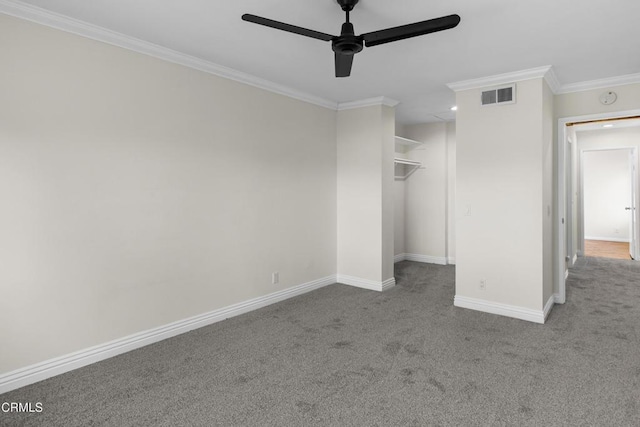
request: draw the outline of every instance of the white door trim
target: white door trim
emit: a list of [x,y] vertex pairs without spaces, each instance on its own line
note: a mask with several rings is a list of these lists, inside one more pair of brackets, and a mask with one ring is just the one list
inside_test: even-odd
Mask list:
[[639,213],[637,207],[639,196],[639,192],[640,182],[638,182],[638,167],[639,163],[638,158],[638,151],[636,147],[633,147],[630,157],[631,189],[632,192],[630,208],[631,206],[630,243],[630,254],[633,260],[638,261],[640,236],[638,230],[638,223]]
[[566,290],[565,275],[567,272],[565,265],[566,248],[565,235],[565,226],[569,231],[569,237],[571,232],[571,218],[566,218],[567,206],[566,178],[567,164],[566,154],[568,146],[566,125],[569,123],[603,119],[620,118],[640,115],[640,109],[632,110],[567,117],[558,119],[557,152],[557,185],[556,218],[557,223],[556,244],[557,253],[556,264],[556,277],[558,293],[557,303],[562,303],[566,302]]

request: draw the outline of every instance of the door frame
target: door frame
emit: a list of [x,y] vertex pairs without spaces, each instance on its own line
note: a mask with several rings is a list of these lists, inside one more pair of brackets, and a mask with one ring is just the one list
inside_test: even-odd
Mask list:
[[569,160],[567,156],[569,142],[567,128],[568,123],[589,121],[593,120],[621,118],[640,115],[640,109],[593,114],[559,118],[557,124],[557,153],[556,174],[557,178],[556,193],[556,264],[555,268],[556,284],[555,288],[557,292],[554,296],[554,302],[562,304],[566,302],[566,278],[568,274],[567,252],[568,242],[572,237],[572,225],[571,218],[567,218],[567,206],[569,206],[566,173],[571,170]]
[[635,146],[632,150],[630,159],[631,189],[632,193],[630,207],[631,207],[630,244],[630,255],[634,261],[639,261],[640,243],[640,234],[638,227],[640,216],[637,206],[640,194],[640,183],[638,179],[638,168],[640,163],[638,155],[638,150]]

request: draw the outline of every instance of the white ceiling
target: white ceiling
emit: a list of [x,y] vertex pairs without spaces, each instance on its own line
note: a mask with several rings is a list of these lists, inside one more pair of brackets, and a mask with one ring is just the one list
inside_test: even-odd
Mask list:
[[455,95],[445,84],[550,65],[562,85],[640,73],[640,0],[399,0],[361,0],[350,16],[358,34],[456,13],[463,19],[456,29],[364,49],[356,55],[351,77],[340,79],[334,77],[333,53],[329,43],[241,21],[241,14],[250,13],[331,34],[338,34],[345,15],[334,0],[24,0],[29,4],[149,42],[335,102],[345,102],[383,96],[402,102],[397,109],[398,122],[415,123],[451,119],[454,115],[448,110],[455,103]]

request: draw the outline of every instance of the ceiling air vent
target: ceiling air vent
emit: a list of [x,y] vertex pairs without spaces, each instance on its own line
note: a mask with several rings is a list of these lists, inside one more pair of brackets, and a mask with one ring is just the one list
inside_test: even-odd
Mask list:
[[485,91],[482,92],[481,99],[481,104],[484,105],[506,104],[515,103],[515,84],[511,85],[497,88]]

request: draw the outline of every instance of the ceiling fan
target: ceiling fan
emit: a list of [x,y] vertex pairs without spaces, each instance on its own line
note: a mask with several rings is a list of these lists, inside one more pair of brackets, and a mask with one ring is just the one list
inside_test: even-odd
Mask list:
[[346,14],[346,22],[342,25],[341,34],[336,36],[249,14],[243,14],[242,19],[246,21],[297,34],[325,41],[331,41],[333,50],[335,54],[335,77],[348,77],[351,72],[354,55],[363,50],[363,45],[369,47],[453,28],[459,24],[461,18],[456,14],[419,22],[372,32],[356,36],[353,25],[349,20],[349,14],[360,0],[336,0]]

